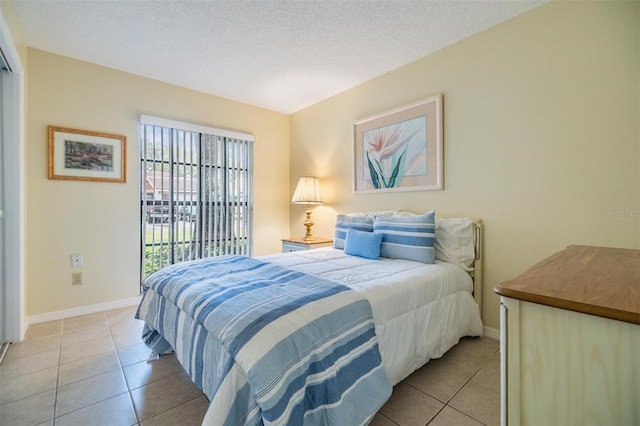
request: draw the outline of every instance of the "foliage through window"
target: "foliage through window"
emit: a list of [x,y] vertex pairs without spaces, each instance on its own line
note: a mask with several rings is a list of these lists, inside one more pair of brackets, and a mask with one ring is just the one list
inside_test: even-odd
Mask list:
[[141,146],[141,239],[142,243],[141,264],[142,278],[171,264],[208,257],[229,254],[251,255],[253,136],[229,131],[187,124],[142,115],[140,124]]

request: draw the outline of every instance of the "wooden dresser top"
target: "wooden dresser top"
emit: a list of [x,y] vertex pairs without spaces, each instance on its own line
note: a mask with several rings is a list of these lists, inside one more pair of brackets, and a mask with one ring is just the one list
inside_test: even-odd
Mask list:
[[495,292],[502,296],[627,322],[640,324],[640,250],[583,246],[569,246],[564,250],[559,252],[538,263],[517,278],[501,283],[495,288]]

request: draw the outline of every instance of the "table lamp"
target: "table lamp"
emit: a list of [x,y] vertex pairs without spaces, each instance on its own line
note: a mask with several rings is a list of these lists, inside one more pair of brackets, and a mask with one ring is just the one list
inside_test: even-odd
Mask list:
[[304,238],[305,241],[313,241],[314,239],[311,232],[311,228],[314,224],[311,218],[311,214],[310,205],[319,205],[323,204],[323,198],[321,189],[318,178],[309,176],[304,176],[299,178],[297,185],[292,198],[292,203],[297,204],[307,204],[306,219],[303,224],[306,228],[306,234]]

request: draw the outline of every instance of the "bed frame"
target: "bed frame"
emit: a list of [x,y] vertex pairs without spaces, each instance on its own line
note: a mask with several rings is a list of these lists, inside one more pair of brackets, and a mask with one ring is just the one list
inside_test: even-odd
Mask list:
[[483,225],[481,219],[474,219],[474,229],[475,233],[474,242],[475,259],[474,264],[474,269],[470,274],[474,283],[474,288],[473,292],[474,298],[482,314],[483,277],[483,233]]
[[[480,219],[473,219],[474,229],[473,241],[474,247],[474,270],[469,272],[473,282],[473,298],[482,313],[483,279],[482,261],[483,233],[483,225]],[[237,377],[232,375],[230,381],[225,381],[229,387],[220,388],[231,393],[229,397],[225,396],[213,399],[207,413],[220,413],[227,409],[230,414],[233,407],[226,402],[233,400],[233,404],[253,404],[252,395],[245,402],[241,393],[236,389],[235,384],[241,376],[239,373]],[[187,365],[193,359],[197,359],[190,354],[199,349],[194,346],[182,344],[182,348],[178,351],[186,358],[180,363],[187,362],[183,365],[191,378],[197,385],[203,388],[205,384],[209,383],[211,371],[198,367],[197,362],[194,362],[195,367],[192,368]],[[154,312],[159,310],[153,309],[153,305],[162,301],[154,296],[154,298],[143,297],[140,312],[143,319],[147,312],[151,312],[149,319],[152,327],[148,330],[145,326],[145,331],[160,330],[165,327],[165,319],[157,317]],[[415,363],[418,357],[413,356],[413,360],[405,357],[394,360],[390,358],[389,365],[392,371],[391,373],[394,381],[399,379],[402,380],[399,376],[411,373],[410,369],[415,371]],[[145,338],[149,338],[148,344],[155,347],[154,351],[160,353],[171,349],[168,342],[159,333],[154,331],[154,333],[147,333]],[[469,321],[465,320],[465,325],[468,321],[469,327],[473,326],[475,335],[476,331],[481,334],[482,327],[472,307],[473,303],[468,299],[468,295],[464,293],[464,306],[465,312],[469,313]],[[179,308],[175,308],[177,320],[179,321],[182,315],[185,319],[185,323],[189,323],[189,330],[201,330],[204,337],[207,333],[203,327],[192,325],[189,321],[188,315],[183,312],[177,312]],[[217,350],[223,345],[217,345],[218,339],[209,339],[203,338],[202,341],[211,343],[208,349]],[[432,349],[426,348],[424,356],[420,355],[423,358],[432,356],[427,352]],[[236,394],[240,396],[237,403],[234,398]],[[181,343],[180,340],[172,343],[174,346]],[[382,389],[379,384],[375,384],[376,389]],[[399,341],[404,340],[401,338],[395,340]],[[146,297],[151,293],[145,293]],[[414,338],[410,343],[416,341]],[[433,325],[437,322],[433,320]],[[460,334],[456,332],[456,337]],[[184,336],[179,338],[184,340]],[[452,336],[450,342],[454,340]],[[380,367],[378,371],[383,371]],[[386,342],[392,342],[391,339]],[[191,339],[190,335],[186,336]],[[435,350],[442,350],[438,349],[431,348]],[[344,294],[349,295],[345,291]]]

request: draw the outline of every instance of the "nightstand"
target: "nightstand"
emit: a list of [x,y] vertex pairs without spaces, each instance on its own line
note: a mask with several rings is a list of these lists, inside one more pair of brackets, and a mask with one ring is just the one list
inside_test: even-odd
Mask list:
[[296,251],[313,249],[332,246],[333,240],[321,237],[317,237],[311,241],[306,241],[301,237],[292,237],[290,238],[282,239],[282,252],[291,252]]

